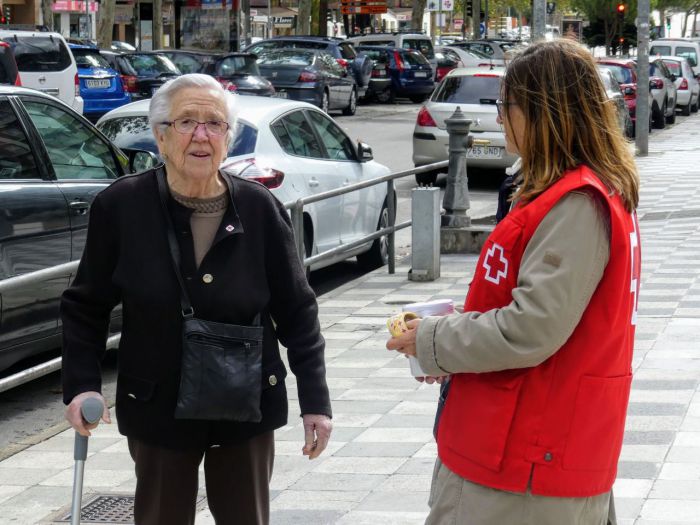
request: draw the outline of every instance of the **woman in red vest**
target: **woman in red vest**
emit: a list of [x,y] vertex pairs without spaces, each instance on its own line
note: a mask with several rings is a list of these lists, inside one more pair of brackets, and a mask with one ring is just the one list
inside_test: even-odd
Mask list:
[[613,104],[608,100],[590,52],[572,41],[564,39],[531,45],[509,63],[502,85],[502,101],[497,102],[499,121],[505,128],[508,150],[522,156],[521,178],[511,211],[489,237],[478,260],[462,314],[409,321],[410,331],[387,342],[387,348],[418,357],[423,370],[432,376],[450,376],[450,390],[437,431],[438,454],[431,491],[428,524],[493,525],[604,525],[615,520],[611,491],[621,448],[631,381],[631,366],[640,271],[640,248],[636,214],[639,182],[633,157],[618,125]]

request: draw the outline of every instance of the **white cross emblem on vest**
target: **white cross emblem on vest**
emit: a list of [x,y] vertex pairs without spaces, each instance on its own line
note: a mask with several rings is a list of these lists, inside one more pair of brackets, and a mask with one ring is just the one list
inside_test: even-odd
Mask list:
[[501,278],[506,278],[508,271],[508,261],[504,255],[504,249],[498,244],[494,243],[487,251],[487,252],[482,265],[486,271],[484,277],[488,281],[498,285],[500,282]]

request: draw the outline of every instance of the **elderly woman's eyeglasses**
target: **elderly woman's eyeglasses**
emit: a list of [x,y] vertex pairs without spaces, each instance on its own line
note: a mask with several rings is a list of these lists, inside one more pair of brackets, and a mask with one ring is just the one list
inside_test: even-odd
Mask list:
[[175,131],[182,134],[190,134],[194,133],[198,126],[203,125],[208,135],[213,136],[221,136],[227,133],[230,127],[228,123],[224,121],[219,121],[215,120],[203,122],[188,118],[182,118],[171,121],[165,121],[161,124],[174,127]]
[[503,117],[503,108],[510,105],[517,105],[517,103],[511,102],[507,102],[499,99],[495,102],[497,110],[498,117],[502,119]]

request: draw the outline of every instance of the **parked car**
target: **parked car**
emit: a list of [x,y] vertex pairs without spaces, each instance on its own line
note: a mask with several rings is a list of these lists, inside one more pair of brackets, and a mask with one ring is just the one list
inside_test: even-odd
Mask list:
[[358,95],[355,79],[327,53],[320,51],[281,48],[264,50],[258,57],[258,65],[261,75],[271,82],[275,89],[274,97],[291,99],[307,102],[317,106],[325,112],[336,109],[342,109],[344,115],[354,115],[356,110]]
[[446,51],[439,50],[435,52],[437,63],[437,69],[435,75],[435,82],[440,82],[445,75],[450,71],[459,67],[464,67],[464,65],[456,54]]
[[700,75],[700,43],[697,39],[667,38],[662,38],[651,41],[649,52],[650,56],[678,56],[686,58],[692,68],[695,75]]
[[[281,202],[295,201],[300,198],[389,174],[388,168],[372,160],[371,148],[364,144],[356,145],[332,119],[314,106],[303,102],[263,97],[239,97],[237,104],[237,126],[228,155],[222,166],[233,173],[256,180],[267,186]],[[304,237],[307,257],[352,242],[387,225],[389,220],[386,186],[378,185],[304,207]],[[149,100],[143,100],[117,109],[107,114],[98,122],[97,127],[118,144],[131,146],[136,144],[144,150],[150,142],[150,151],[158,151],[148,123]],[[387,263],[386,237],[342,253],[333,259],[316,263],[310,268],[317,269],[357,255],[359,263],[369,267]]]
[[667,123],[671,124],[675,123],[676,115],[676,108],[677,92],[675,84],[676,77],[668,69],[660,58],[655,58],[649,62],[650,92],[654,100],[652,108],[652,119],[655,127],[660,129],[664,128]]
[[[2,199],[0,210],[0,281],[81,258],[86,235],[89,209],[96,194],[118,177],[128,172],[128,158],[78,113],[57,99],[35,90],[11,86],[0,86],[0,178],[0,192]],[[0,304],[0,371],[22,359],[60,346],[59,298],[72,278],[71,271],[53,278],[26,284],[15,290],[3,292]]]
[[698,101],[700,97],[700,85],[689,63],[688,59],[678,56],[661,56],[660,58],[669,70],[676,78],[675,82],[677,93],[677,108],[680,108],[683,115],[688,116],[692,112],[698,112]]
[[510,57],[512,53],[518,50],[523,45],[522,41],[506,39],[483,39],[478,40],[455,42],[449,47],[456,47],[462,49],[474,50],[487,56],[495,61],[499,61],[499,63],[494,62],[494,65],[502,65]]
[[78,74],[76,63],[63,37],[58,33],[34,31],[6,30],[0,28],[0,40],[10,45],[14,54],[17,66],[21,76],[22,85],[55,96],[79,113],[83,112],[83,100],[80,94]]
[[131,95],[125,91],[121,77],[100,54],[97,49],[83,45],[69,44],[78,68],[78,75],[80,86],[80,93],[84,102],[83,115],[91,121],[96,121],[100,116],[112,109],[131,102]]
[[112,41],[111,44],[110,49],[114,51],[119,51],[128,52],[137,51],[136,47],[126,42],[120,41]]
[[353,46],[350,42],[338,38],[314,36],[283,36],[260,41],[250,45],[244,51],[260,56],[263,51],[276,48],[288,48],[324,51],[336,60],[342,67],[346,68],[348,72],[355,80],[358,98],[364,97],[369,82],[372,69],[372,61],[366,57],[357,54]]
[[179,49],[163,49],[155,51],[169,58],[183,74],[194,73],[199,73],[210,74],[214,62],[220,57],[220,53],[214,53],[202,51]]
[[11,46],[8,43],[0,41],[0,84],[21,86],[21,81],[17,66]]
[[[633,59],[629,59],[613,57],[603,57],[596,60],[599,67],[607,69],[611,72],[620,85],[632,122],[632,134],[635,134],[636,118],[637,64]],[[649,90],[648,101],[648,112],[649,118],[648,127],[650,131],[652,127],[653,105],[654,101],[651,94],[651,90]]]
[[618,82],[611,71],[604,67],[598,66],[599,73],[608,98],[615,106],[619,125],[621,130],[624,135],[630,138],[634,137],[633,124],[625,101],[624,94]]
[[356,36],[346,39],[355,46],[388,46],[394,48],[399,48],[418,51],[427,59],[434,73],[437,68],[437,59],[435,56],[433,45],[430,37],[424,34],[418,33],[390,32],[392,33],[374,33]]
[[475,49],[463,48],[455,46],[440,46],[436,48],[436,52],[441,52],[453,56],[460,61],[462,65],[461,67],[485,67],[504,66],[506,62],[502,59],[495,59]]
[[[447,160],[449,138],[445,122],[459,106],[464,114],[473,121],[470,132],[474,138],[488,141],[487,145],[476,145],[469,149],[467,155],[469,166],[504,169],[512,165],[518,157],[505,151],[506,140],[502,127],[497,122],[497,113],[496,102],[499,98],[501,81],[504,73],[504,68],[496,68],[486,72],[481,68],[460,68],[450,72],[438,86],[433,94],[418,113],[413,135],[413,162],[416,167]],[[420,184],[435,184],[437,173],[416,174],[416,181]]]
[[133,100],[151,97],[156,90],[167,81],[182,74],[169,58],[159,53],[149,52],[137,52],[119,53],[101,50],[101,54],[109,63],[112,68],[119,72],[123,82],[125,90],[130,94]]
[[207,72],[212,75],[228,90],[244,95],[275,96],[275,89],[272,83],[261,74],[255,55],[250,53],[231,53],[220,57],[210,64]]
[[[418,103],[422,102],[428,97],[435,87],[432,68],[427,60],[422,54],[415,51],[385,46],[361,46],[357,46],[357,51],[371,58],[374,63],[372,76],[368,93],[374,96],[381,102],[393,102],[396,97],[407,97],[412,101]],[[380,72],[385,71],[384,75]]]

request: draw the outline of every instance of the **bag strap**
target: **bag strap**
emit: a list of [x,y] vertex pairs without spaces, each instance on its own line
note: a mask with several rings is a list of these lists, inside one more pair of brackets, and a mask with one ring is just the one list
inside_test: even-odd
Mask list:
[[169,191],[167,187],[166,176],[164,169],[160,168],[155,171],[159,192],[161,205],[165,216],[167,235],[170,252],[175,272],[181,290],[180,301],[182,314],[185,319],[194,317],[194,311],[188,296],[180,270],[180,250],[176,239],[171,216],[168,209],[168,199]]

